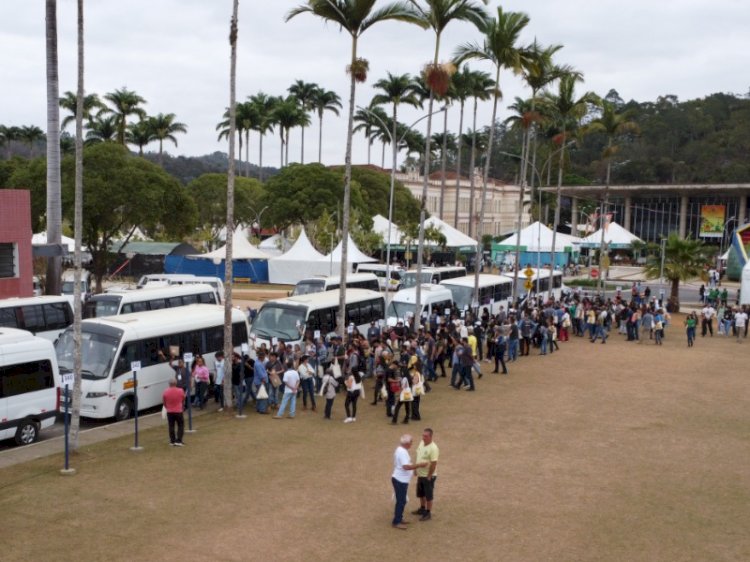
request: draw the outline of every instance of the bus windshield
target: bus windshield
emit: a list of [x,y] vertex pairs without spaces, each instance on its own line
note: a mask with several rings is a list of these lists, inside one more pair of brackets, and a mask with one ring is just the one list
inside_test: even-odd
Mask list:
[[119,297],[113,297],[115,298],[99,299],[90,300],[84,305],[83,318],[96,318],[117,315],[121,298]]
[[323,292],[325,282],[322,280],[311,280],[309,281],[302,281],[298,283],[292,293],[292,296],[297,296]]
[[284,306],[280,306],[272,303],[267,303],[260,310],[257,316],[253,322],[251,331],[264,338],[271,338],[275,337],[282,341],[295,341],[301,339],[301,335],[304,331],[306,320],[306,309],[302,308]]
[[[392,318],[394,317],[399,319],[403,319],[414,315],[415,308],[415,304],[411,303],[395,301],[391,301],[388,308],[388,312],[387,317]],[[423,309],[424,311],[424,304]]]
[[[85,332],[82,332],[82,378],[94,380],[107,378],[118,347],[119,342],[117,338],[108,335]],[[74,333],[72,329],[68,329],[60,337],[55,346],[58,363],[61,373],[68,373],[73,372],[75,351],[74,338]]]
[[[417,271],[407,271],[402,276],[402,283],[401,288],[411,288],[417,285]],[[430,272],[426,272],[422,271],[422,283],[427,284],[431,283],[432,279],[432,275]]]
[[467,307],[471,307],[474,291],[473,287],[469,287],[457,285],[446,285],[446,287],[450,289],[455,304],[459,310],[463,310]]

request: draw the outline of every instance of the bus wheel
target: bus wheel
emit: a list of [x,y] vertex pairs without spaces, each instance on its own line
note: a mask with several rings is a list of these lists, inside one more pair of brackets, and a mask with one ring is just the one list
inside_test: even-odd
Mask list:
[[117,404],[115,410],[114,416],[116,421],[123,421],[128,419],[132,416],[133,412],[133,401],[129,398],[125,397],[120,399]]
[[18,428],[15,437],[15,442],[19,445],[27,445],[36,442],[39,436],[39,426],[33,420],[25,419]]

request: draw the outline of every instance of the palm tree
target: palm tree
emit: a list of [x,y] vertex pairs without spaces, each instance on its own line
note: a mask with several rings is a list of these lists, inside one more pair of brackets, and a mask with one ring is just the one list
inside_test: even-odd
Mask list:
[[[500,96],[500,72],[502,68],[510,69],[515,73],[519,73],[527,56],[525,50],[518,46],[520,34],[529,22],[529,17],[523,12],[506,12],[499,6],[497,12],[497,17],[488,21],[482,29],[484,37],[482,46],[476,43],[463,44],[457,48],[455,57],[459,63],[472,58],[491,62],[495,67],[496,72],[495,81],[496,87],[493,98],[493,111],[484,170],[479,221],[476,238],[480,241],[477,248],[475,282],[475,301],[478,301],[478,290],[479,272],[482,255],[481,242],[483,231],[483,227],[490,159],[494,137],[498,101]],[[516,267],[513,300],[515,302],[517,287],[517,269]]]
[[113,107],[106,110],[116,116],[117,120],[117,142],[125,146],[125,133],[127,125],[127,120],[129,116],[136,115],[141,119],[146,119],[146,112],[139,106],[147,101],[135,92],[124,87],[104,95],[104,99],[108,101]]
[[260,118],[257,107],[249,101],[236,104],[236,125],[240,139],[244,133],[245,140],[244,142],[245,148],[245,176],[249,178],[249,139],[250,131],[257,130]]
[[[67,90],[59,100],[60,107],[72,113],[64,118],[61,125],[61,129],[65,129],[70,122],[75,122],[76,118],[77,104],[77,94]],[[91,120],[94,110],[101,110],[105,107],[99,99],[98,95],[94,93],[84,96],[83,105],[83,119]]]
[[[556,200],[553,231],[552,236],[552,264],[554,268],[556,245],[556,234],[560,219],[561,195],[565,151],[568,143],[567,132],[575,129],[588,111],[589,105],[601,105],[601,100],[597,95],[591,92],[587,92],[579,98],[575,98],[575,83],[582,80],[582,76],[578,73],[566,73],[559,80],[558,96],[548,93],[544,97],[544,103],[551,109],[556,121],[562,132],[559,136],[559,151],[558,180],[556,192]],[[604,228],[602,223],[602,244],[604,235]],[[605,217],[605,211],[600,214]],[[603,252],[600,252],[601,261]]]
[[282,165],[289,165],[289,149],[290,133],[291,129],[298,126],[303,127],[310,124],[310,119],[308,114],[299,105],[297,101],[293,96],[289,96],[278,104],[274,111],[275,120],[279,127],[282,143]]
[[[62,208],[61,185],[59,94],[57,19],[57,0],[46,0],[46,58],[47,132],[46,155],[47,160],[46,181],[46,223],[47,239],[49,244],[60,244],[62,233]],[[60,255],[47,260],[46,284],[47,294],[60,294],[61,288],[62,260]],[[24,136],[29,140],[31,132],[26,129]],[[41,130],[33,135],[41,137]]]
[[324,112],[329,111],[333,113],[338,117],[339,111],[342,107],[340,96],[336,93],[332,91],[318,88],[314,95],[312,103],[312,109],[316,111],[319,119],[319,141],[318,162],[322,162],[322,140],[323,120]]
[[[461,139],[463,132],[465,102],[470,98],[472,94],[471,89],[472,73],[467,65],[466,65],[452,77],[453,95],[453,100],[459,103],[460,112],[458,138]],[[460,195],[461,157],[461,151],[462,143],[458,142],[457,146],[456,165],[455,207],[454,212],[454,228],[458,228],[459,199]]]
[[163,164],[163,142],[166,140],[173,142],[176,146],[178,145],[175,133],[187,133],[187,126],[183,123],[175,121],[176,117],[174,113],[164,114],[160,113],[156,115],[149,117],[147,121],[148,125],[153,133],[154,139],[159,141],[159,164]]
[[[308,83],[301,80],[297,80],[288,88],[288,92],[298,101],[301,110],[306,114],[313,110],[316,93],[320,88],[316,83]],[[306,124],[300,124],[301,129],[301,156],[300,163],[304,164],[304,134]],[[310,124],[308,119],[307,125]]]
[[[586,132],[603,132],[607,137],[607,145],[602,153],[607,162],[604,201],[602,207],[602,216],[606,216],[606,212],[608,207],[609,190],[611,175],[611,161],[618,148],[614,143],[615,138],[631,133],[636,134],[639,132],[639,128],[635,122],[629,120],[628,115],[624,113],[619,113],[616,107],[613,103],[605,101],[601,101],[602,111],[601,116],[591,122],[586,128]],[[603,241],[604,235],[604,230],[602,233],[602,247],[604,247]]]
[[[243,133],[246,133],[249,137],[250,124],[247,120],[248,116],[242,113],[246,110],[243,103],[237,103],[235,107],[235,129],[238,141],[239,167],[241,176],[242,165]],[[228,137],[230,132],[230,111],[228,108],[223,115],[224,120],[217,124],[216,128],[219,132],[217,140],[221,140]],[[237,157],[234,154],[230,156],[233,159]]]
[[14,126],[0,126],[0,137],[2,137],[2,141],[6,146],[6,158],[10,160],[12,153],[12,143],[21,140],[21,128]]
[[[472,23],[481,30],[486,25],[487,15],[481,4],[472,0],[424,0],[424,7],[416,0],[410,0],[410,4],[414,6],[420,16],[421,27],[433,29],[436,37],[434,55],[432,63],[426,67],[424,73],[425,81],[430,87],[430,95],[428,105],[428,115],[426,127],[424,158],[424,172],[421,204],[417,270],[417,278],[421,279],[423,260],[423,250],[425,239],[425,231],[426,207],[430,168],[430,147],[433,106],[435,94],[443,95],[447,92],[450,80],[451,69],[439,64],[439,53],[441,36],[448,24],[454,21],[466,21]],[[421,313],[421,286],[419,282],[416,286],[415,305],[417,319]],[[487,0],[482,0],[483,4],[487,5]]]
[[32,125],[30,126],[22,126],[19,131],[19,135],[18,139],[24,142],[29,146],[30,158],[34,158],[34,145],[48,137],[46,137],[42,129],[36,126]]
[[[664,277],[671,282],[670,298],[671,310],[678,313],[680,308],[679,293],[679,283],[695,277],[701,274],[706,264],[710,263],[713,249],[705,245],[701,240],[681,239],[678,233],[671,233],[665,241],[663,253],[663,267]],[[655,279],[661,277],[662,265],[662,257],[660,253],[648,256],[645,267],[645,274],[650,279]]]
[[[387,137],[392,141],[393,159],[392,165],[395,172],[398,147],[398,106],[404,104],[419,108],[421,104],[417,94],[416,85],[412,77],[407,74],[394,75],[387,71],[387,78],[378,80],[373,86],[377,92],[371,102],[370,107],[374,118],[377,114],[377,121],[382,127],[388,120],[383,118],[384,114],[374,110],[376,106],[384,104],[393,104],[392,116],[390,120],[388,133],[382,135],[384,145]],[[388,220],[392,220],[392,215]]]
[[348,245],[350,214],[351,184],[351,161],[354,120],[356,83],[365,81],[369,67],[367,60],[359,58],[357,52],[358,43],[363,33],[377,23],[389,20],[396,20],[417,23],[418,19],[413,11],[407,6],[401,3],[393,3],[374,10],[375,0],[309,0],[304,4],[287,13],[286,22],[300,14],[309,13],[325,21],[336,24],[351,35],[351,50],[350,63],[347,70],[350,75],[350,85],[345,163],[343,211],[342,224],[342,239],[346,242],[342,245],[341,278],[338,318],[338,332],[343,337],[345,326],[345,294],[346,278],[348,271]]
[[266,94],[260,91],[259,93],[248,98],[251,104],[255,109],[257,119],[255,125],[255,129],[259,134],[259,180],[263,182],[263,141],[265,136],[268,132],[272,132],[275,124],[274,110],[278,102],[277,98]]
[[87,125],[86,142],[91,144],[96,142],[115,141],[118,133],[118,117],[114,115],[107,116],[103,115],[98,115],[89,121]]
[[142,120],[128,125],[126,136],[126,143],[138,146],[139,150],[139,156],[143,156],[143,147],[151,142],[156,138],[148,120]]
[[387,121],[387,115],[383,109],[376,106],[371,102],[370,106],[366,109],[357,109],[353,121],[359,124],[354,127],[353,133],[362,131],[367,141],[367,160],[368,166],[371,162],[371,148],[373,143],[377,136],[377,131],[380,126],[379,118]]
[[[226,248],[225,262],[224,341],[224,353],[227,358],[232,357],[233,349],[232,319],[233,305],[232,293],[233,283],[233,234],[235,230],[234,212],[235,184],[234,146],[236,122],[236,76],[237,54],[238,10],[239,0],[233,0],[233,6],[229,37],[230,49],[230,75],[229,128],[228,139],[229,143],[228,152],[231,156],[228,165],[227,183]],[[228,402],[228,406],[231,406],[231,382],[225,376],[224,387],[224,394]]]

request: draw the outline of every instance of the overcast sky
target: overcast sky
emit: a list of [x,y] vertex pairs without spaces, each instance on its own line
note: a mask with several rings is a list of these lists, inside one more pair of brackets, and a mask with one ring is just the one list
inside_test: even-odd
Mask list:
[[[717,92],[747,93],[750,86],[747,25],[750,21],[750,4],[745,0],[506,0],[501,3],[491,0],[487,9],[523,10],[531,17],[522,41],[563,44],[557,59],[585,73],[585,83],[578,88],[604,95],[613,87],[625,100],[654,101],[658,95],[675,94],[683,101]],[[164,146],[172,154],[199,155],[227,149],[226,142],[217,142],[215,128],[229,102],[229,60],[228,29],[232,0],[90,0],[86,2],[86,91],[101,94],[125,86],[147,99],[147,113],[173,113],[188,126],[188,134],[178,136],[179,147]],[[237,96],[240,101],[259,91],[280,96],[298,78],[338,92],[347,108],[348,78],[345,71],[350,51],[350,36],[306,13],[285,24],[283,16],[301,0],[240,0]],[[44,0],[1,0],[0,5],[0,125],[46,125]],[[373,94],[371,84],[389,72],[414,74],[433,56],[435,34],[405,24],[388,22],[369,29],[359,44],[359,54],[370,61],[369,81],[357,91],[356,104],[366,106]],[[76,88],[76,1],[58,0],[60,93]],[[323,163],[343,163],[346,128],[345,109],[340,118],[328,113],[324,121]],[[472,26],[455,22],[449,26],[442,41],[441,59],[447,60],[459,43],[481,39]],[[504,95],[498,118],[504,119],[515,96],[528,96],[519,79],[506,72],[500,76]],[[271,136],[264,145],[264,164],[279,166],[279,137]],[[306,162],[317,160],[318,119],[306,133]],[[365,139],[359,134],[354,140],[354,163],[367,162]],[[299,129],[293,133],[289,161],[300,161]],[[488,124],[491,109],[489,103],[480,109],[480,127]],[[425,113],[417,110],[403,111],[403,120],[410,123]],[[449,111],[449,129],[458,130],[458,108]],[[251,162],[257,162],[257,136],[251,138]],[[373,162],[380,163],[380,148],[373,148]],[[475,62],[470,67],[490,71],[491,67]]]

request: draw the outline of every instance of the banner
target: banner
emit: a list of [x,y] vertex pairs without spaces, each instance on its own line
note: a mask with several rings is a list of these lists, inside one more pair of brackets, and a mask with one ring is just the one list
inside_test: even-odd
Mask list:
[[725,222],[725,205],[703,205],[701,208],[701,223],[699,236],[709,238],[723,238]]

